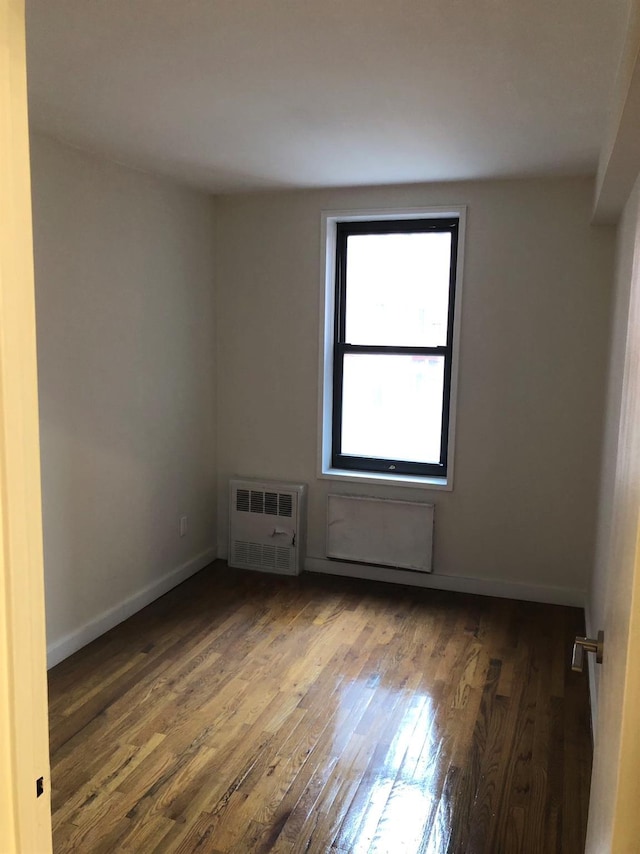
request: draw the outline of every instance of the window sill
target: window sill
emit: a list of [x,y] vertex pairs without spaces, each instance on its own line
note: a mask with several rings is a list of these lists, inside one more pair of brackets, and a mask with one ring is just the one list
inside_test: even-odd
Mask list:
[[403,474],[389,474],[377,472],[361,472],[331,468],[327,468],[317,475],[319,479],[339,480],[348,482],[378,484],[443,491],[452,491],[453,485],[451,477],[444,478],[415,476]]

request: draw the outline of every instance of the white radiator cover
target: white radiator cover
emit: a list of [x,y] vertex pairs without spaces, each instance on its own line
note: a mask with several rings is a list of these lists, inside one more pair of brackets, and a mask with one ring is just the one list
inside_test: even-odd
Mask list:
[[229,566],[295,576],[301,572],[304,553],[304,546],[306,511],[306,485],[277,481],[268,481],[251,478],[232,478],[230,482],[230,509]]
[[330,494],[328,498],[327,519],[327,557],[333,559],[428,572],[432,571],[434,504]]

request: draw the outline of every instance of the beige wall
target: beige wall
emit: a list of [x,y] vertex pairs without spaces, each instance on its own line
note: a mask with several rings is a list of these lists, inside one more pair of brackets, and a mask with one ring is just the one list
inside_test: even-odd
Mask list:
[[[209,561],[215,546],[214,433],[213,259],[211,241],[211,203],[207,197],[145,174],[125,169],[36,135],[31,142],[41,425],[41,443],[48,645],[56,661]],[[179,538],[179,516],[188,515],[188,536]]]
[[[304,481],[310,485],[309,556],[325,557],[325,495],[330,491],[436,501],[435,568],[438,574],[531,587],[540,598],[580,599],[585,591],[593,556],[613,251],[613,230],[589,227],[593,184],[589,179],[512,181],[368,189],[309,191],[227,197],[216,200],[217,278],[219,519],[220,553],[226,550],[227,480],[233,473]],[[454,491],[449,493],[393,487],[328,482],[316,478],[320,259],[320,216],[322,210],[382,207],[422,206],[468,204]]]

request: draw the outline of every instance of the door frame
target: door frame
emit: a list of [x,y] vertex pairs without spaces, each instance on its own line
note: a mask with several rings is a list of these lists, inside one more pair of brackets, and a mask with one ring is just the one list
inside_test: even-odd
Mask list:
[[[46,672],[46,654],[35,317],[26,69],[24,0],[0,0],[0,194],[3,210],[0,231],[0,851],[24,854],[47,854],[52,850]],[[37,781],[42,778],[43,794],[37,797]]]

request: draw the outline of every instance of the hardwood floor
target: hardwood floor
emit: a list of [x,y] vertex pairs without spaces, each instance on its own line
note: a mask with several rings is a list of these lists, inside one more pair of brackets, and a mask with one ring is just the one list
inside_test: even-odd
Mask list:
[[580,610],[311,575],[287,578],[236,571],[219,561],[49,672],[54,844],[55,852],[184,852],[242,854],[249,852],[402,852],[481,854],[583,852],[591,761],[587,680],[568,669],[570,643],[583,629]]

